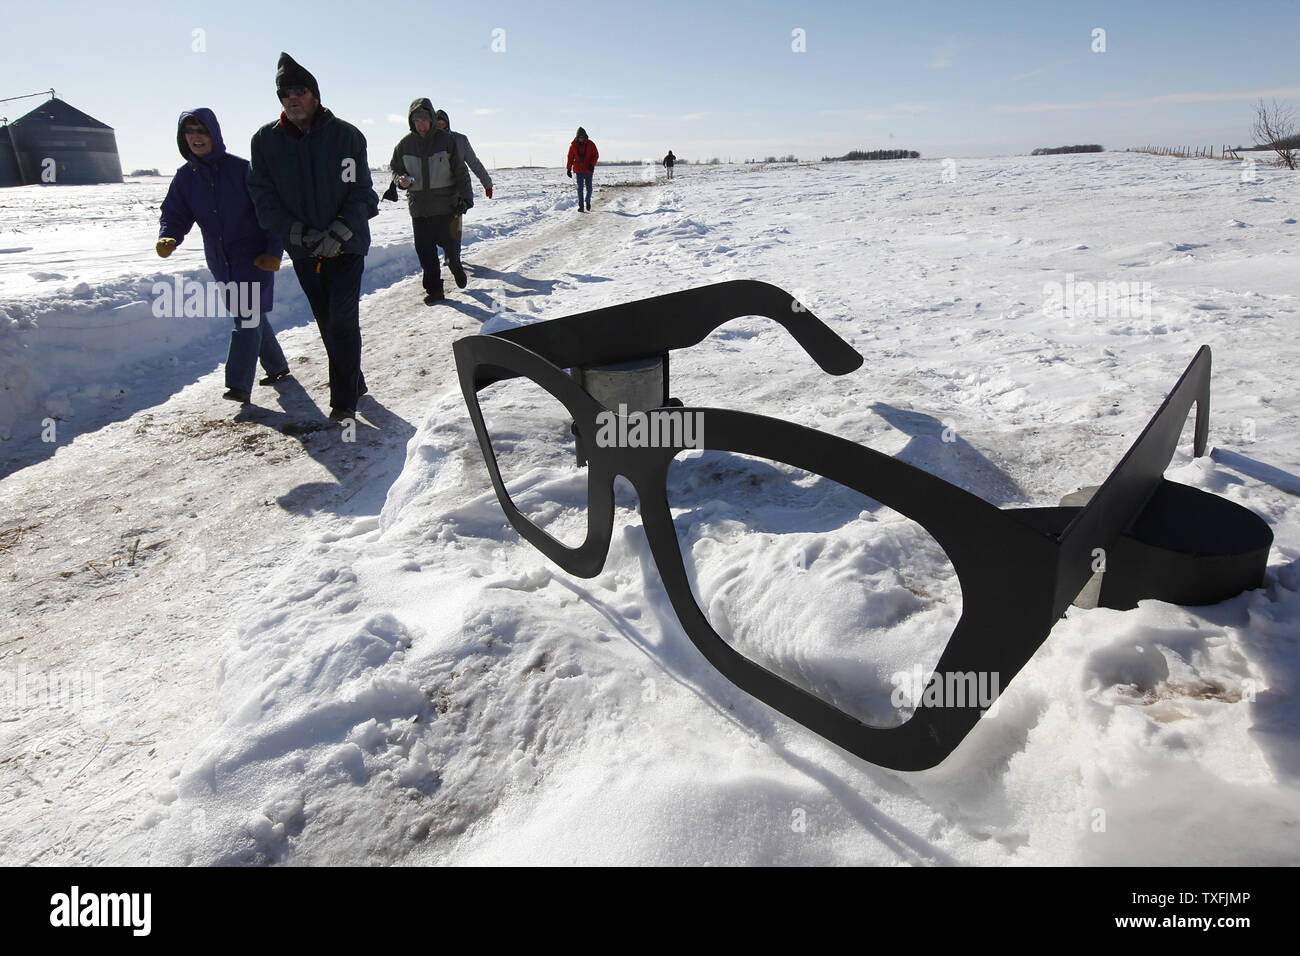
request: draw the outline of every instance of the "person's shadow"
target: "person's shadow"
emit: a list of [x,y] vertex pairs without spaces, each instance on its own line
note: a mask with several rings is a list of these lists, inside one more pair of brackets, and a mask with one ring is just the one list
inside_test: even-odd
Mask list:
[[501,290],[504,295],[514,297],[537,295],[551,295],[560,279],[531,279],[517,272],[505,272],[485,266],[467,262],[467,272],[478,280],[496,280],[509,287]]
[[[464,294],[474,301],[467,301],[462,298],[447,298],[437,303],[438,307],[452,309],[483,325],[503,311],[502,299],[507,299],[538,295],[549,296],[563,279],[531,279],[517,272],[505,272],[485,266],[466,262],[466,270],[474,279],[482,281],[497,280],[502,286],[490,291],[485,289],[469,289]],[[613,281],[606,277],[586,274],[566,273],[566,277],[580,283],[589,283]]]
[[954,429],[932,416],[876,402],[868,407],[894,428],[910,436],[908,444],[893,457],[942,478],[950,483],[980,496],[990,503],[999,507],[1027,501],[1026,492],[1017,482],[971,445]]
[[349,422],[333,423],[295,378],[277,385],[280,409],[249,405],[240,410],[234,421],[260,424],[296,440],[310,457],[326,468],[333,480],[305,482],[277,496],[277,503],[285,510],[299,515],[331,511],[341,514],[378,514],[390,487],[404,467],[406,445],[416,429],[369,394],[359,400],[356,418]]
[[635,218],[650,215],[657,215],[667,213],[678,213],[682,210],[675,208],[659,208],[651,210],[646,210],[638,212],[632,212],[610,208],[605,211],[616,215],[628,218]]
[[558,284],[567,280],[583,284],[613,281],[611,277],[589,274],[566,272],[561,274],[562,278],[550,279],[531,279],[517,272],[506,272],[467,262],[467,272],[478,280],[496,280],[508,287],[501,290],[503,295],[510,297],[552,294]]
[[445,299],[436,304],[439,308],[449,308],[483,324],[495,316],[499,310],[497,303],[491,293],[481,290],[475,290],[464,293],[472,298],[473,302],[460,299]]

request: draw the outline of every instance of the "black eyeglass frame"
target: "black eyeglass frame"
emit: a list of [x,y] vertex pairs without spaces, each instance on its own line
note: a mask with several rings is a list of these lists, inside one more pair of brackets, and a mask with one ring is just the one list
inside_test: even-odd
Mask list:
[[[453,347],[461,387],[494,489],[509,522],[522,537],[570,574],[591,578],[602,571],[613,532],[615,476],[625,476],[638,493],[643,525],[661,580],[686,634],[710,664],[741,689],[863,760],[898,770],[922,770],[937,765],[955,749],[981,718],[981,703],[927,705],[924,698],[905,722],[895,727],[872,727],[737,652],[713,629],[692,594],[667,498],[667,472],[680,447],[600,447],[586,437],[597,435],[597,415],[609,411],[564,371],[655,356],[664,360],[666,409],[668,353],[696,345],[722,324],[739,316],[764,316],[782,325],[825,372],[840,376],[861,367],[863,357],[790,294],[766,283],[739,279],[456,341]],[[1120,577],[1101,603],[1132,606],[1139,597],[1159,597],[1186,603],[1212,603],[1260,584],[1273,535],[1261,518],[1231,501],[1163,479],[1193,402],[1197,406],[1193,453],[1204,455],[1208,432],[1211,350],[1203,345],[1128,452],[1084,507],[999,508],[937,476],[855,442],[776,418],[732,410],[677,405],[677,413],[702,415],[704,448],[765,458],[829,478],[917,522],[942,546],[961,584],[962,614],[929,680],[946,681],[950,675],[996,674],[1002,692],[1048,636],[1053,626],[1092,577],[1098,548],[1107,558],[1106,578]],[[515,506],[502,479],[477,397],[480,389],[515,376],[527,376],[566,407],[588,466],[587,535],[581,546],[569,548],[531,521]]]

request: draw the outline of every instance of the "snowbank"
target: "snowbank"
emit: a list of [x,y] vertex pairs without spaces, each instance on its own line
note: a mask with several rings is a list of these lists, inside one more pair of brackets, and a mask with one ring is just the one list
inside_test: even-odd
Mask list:
[[[381,428],[372,448],[307,447],[337,482],[295,486],[299,508],[283,517],[270,506],[290,496],[266,461],[287,453],[259,438],[255,421],[244,440],[271,449],[257,466],[239,444],[220,449],[229,471],[156,488],[154,514],[204,514],[192,501],[222,502],[236,473],[242,494],[266,509],[240,514],[254,577],[178,578],[138,599],[159,614],[188,604],[222,622],[182,653],[136,610],[78,636],[90,649],[118,639],[138,658],[124,668],[123,681],[167,663],[171,696],[139,698],[164,759],[136,763],[140,800],[120,807],[108,838],[75,848],[93,862],[1296,864],[1295,794],[1300,779],[1300,507],[1294,494],[1298,306],[1289,271],[1296,241],[1294,179],[1261,170],[1261,182],[1241,184],[1233,165],[1145,156],[1068,156],[958,161],[953,181],[935,162],[679,171],[673,182],[650,188],[601,188],[591,216],[576,216],[568,188],[542,178],[475,222],[474,285],[446,309],[426,309],[409,277],[367,299],[368,340],[390,365],[384,408],[410,426],[401,467],[385,463]],[[1053,503],[1105,478],[1202,343],[1215,349],[1210,459],[1178,449],[1167,476],[1252,507],[1274,527],[1275,545],[1264,587],[1207,609],[1149,601],[1128,612],[1072,609],[1003,694],[994,713],[939,767],[919,774],[890,772],[850,757],[738,691],[700,658],[676,621],[653,563],[631,490],[620,481],[613,539],[604,571],[590,580],[568,577],[519,539],[505,521],[487,479],[448,358],[454,338],[742,275],[777,282],[824,318],[868,360],[862,370],[828,378],[772,322],[736,321],[673,362],[673,393],[690,404],[743,408],[824,429],[922,466],[1000,506]],[[844,510],[840,524],[799,526],[790,507],[756,498],[716,495],[778,544],[774,552],[731,536],[735,523],[702,497],[689,545],[706,602],[770,627],[756,642],[795,669],[820,663],[805,647],[818,632],[839,634],[822,661],[874,678],[882,691],[905,657],[923,657],[936,624],[954,605],[895,571],[923,542],[870,509]],[[42,803],[52,786],[92,800],[112,801],[126,769],[120,760],[66,781],[116,726],[62,729],[55,766],[4,770],[22,783],[7,809],[23,821],[9,851],[15,859],[38,859],[45,828],[79,824],[71,802]],[[552,505],[544,521],[577,522],[584,478],[567,464],[554,470],[522,441],[524,476]],[[865,656],[846,639],[854,623],[903,625],[898,659]],[[126,587],[127,575],[53,592],[72,607]],[[104,465],[140,468],[151,448],[103,443]],[[791,560],[824,575],[815,600],[791,584]],[[27,470],[52,482],[76,465],[62,454]],[[398,251],[377,254],[371,271],[381,278],[406,271]],[[30,741],[39,714],[3,726],[6,739]],[[797,618],[799,641],[773,621],[780,610]],[[35,661],[47,648],[34,631],[24,643]],[[193,408],[178,394],[157,415]]]

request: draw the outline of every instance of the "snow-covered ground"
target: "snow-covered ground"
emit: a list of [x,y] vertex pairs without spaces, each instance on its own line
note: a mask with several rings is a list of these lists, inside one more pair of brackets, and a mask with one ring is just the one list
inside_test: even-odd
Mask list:
[[[354,441],[324,426],[325,356],[291,271],[279,274],[274,321],[297,378],[241,412],[221,399],[224,321],[153,317],[151,285],[176,274],[204,279],[198,233],[167,262],[152,255],[157,206],[167,182],[0,190],[0,569],[7,625],[0,634],[0,863],[658,863],[1297,864],[1300,814],[1300,455],[1297,422],[1297,182],[1293,174],[1263,168],[1247,183],[1236,164],[1102,153],[1097,155],[765,167],[679,168],[676,180],[643,186],[637,169],[598,170],[594,213],[581,216],[560,171],[506,171],[465,220],[471,286],[436,308],[424,307],[404,207],[382,204],[361,305],[368,385]],[[1240,502],[1266,518],[1276,534],[1265,588],[1204,609],[1148,602],[1129,612],[1072,609],[958,750],[933,771],[894,773],[855,759],[740,692],[709,667],[683,634],[659,581],[630,488],[621,481],[614,538],[604,572],[589,581],[564,574],[512,531],[493,494],[455,379],[450,346],[456,337],[732,278],[760,278],[790,290],[866,356],[863,368],[843,378],[824,375],[773,322],[740,319],[674,359],[672,393],[689,404],[741,408],[819,428],[903,457],[1001,506],[1047,504],[1106,477],[1202,343],[1213,347],[1211,457],[1193,460],[1184,440],[1166,476]],[[933,661],[961,600],[919,528],[803,480],[768,498],[763,472],[685,459],[680,532],[703,604],[747,652],[886,723],[893,676]],[[547,503],[539,519],[561,538],[578,528],[585,477],[522,423],[546,413],[544,399],[499,404],[518,478]],[[1128,282],[1123,314],[1086,296]]]

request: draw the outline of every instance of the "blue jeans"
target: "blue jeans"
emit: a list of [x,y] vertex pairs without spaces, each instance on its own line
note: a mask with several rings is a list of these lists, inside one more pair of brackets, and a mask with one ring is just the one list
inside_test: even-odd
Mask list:
[[592,188],[592,173],[585,173],[575,172],[575,176],[577,187],[580,207],[583,203],[583,192],[585,183],[586,196],[585,203],[589,207],[591,202]]
[[263,369],[269,375],[275,375],[287,369],[288,363],[279,345],[268,317],[262,315],[254,326],[244,327],[251,319],[235,318],[226,361],[225,382],[226,388],[251,392],[259,357]]

